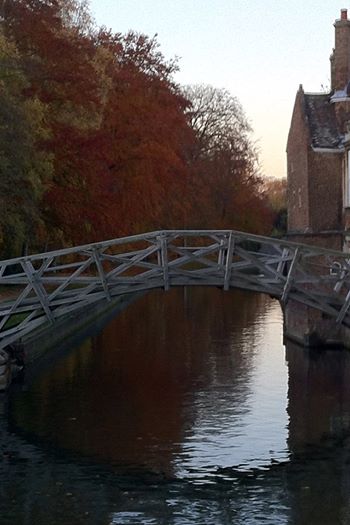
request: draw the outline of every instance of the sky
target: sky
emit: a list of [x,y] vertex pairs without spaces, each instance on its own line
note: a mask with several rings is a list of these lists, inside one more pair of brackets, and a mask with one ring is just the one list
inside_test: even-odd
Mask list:
[[328,89],[330,84],[330,72],[329,57],[334,46],[334,21],[339,18],[341,8],[348,8],[350,17],[350,4],[330,0],[125,0],[90,0],[91,11],[97,23],[118,32],[124,33],[131,29],[152,36],[156,34],[162,52],[167,59],[178,57],[180,70],[174,79],[181,84],[209,84],[218,88],[224,88],[239,99],[254,131],[253,137],[259,149],[262,172],[265,176],[281,177],[286,176],[286,143],[296,92],[301,83],[306,92],[320,92]]

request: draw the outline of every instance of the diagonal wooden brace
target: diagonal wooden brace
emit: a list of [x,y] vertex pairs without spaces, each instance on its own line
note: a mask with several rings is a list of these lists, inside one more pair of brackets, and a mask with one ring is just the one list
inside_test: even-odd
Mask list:
[[108,284],[106,277],[106,275],[103,268],[100,257],[100,253],[98,249],[94,247],[93,250],[93,256],[98,272],[102,285],[104,291],[107,299],[109,301],[111,301],[111,296],[109,291]]
[[349,291],[346,296],[345,301],[338,315],[336,320],[337,324],[341,324],[343,321],[345,317],[350,306],[350,291]]
[[294,276],[296,271],[300,256],[300,248],[298,247],[295,251],[294,255],[288,274],[281,298],[281,302],[285,304],[286,303],[288,299],[288,295],[292,287],[293,283]]
[[40,276],[38,275],[30,261],[25,260],[21,262],[21,264],[23,269],[27,276],[28,280],[36,294],[47,317],[50,323],[53,324],[54,320],[53,314],[50,309],[48,297],[45,289],[40,280]]

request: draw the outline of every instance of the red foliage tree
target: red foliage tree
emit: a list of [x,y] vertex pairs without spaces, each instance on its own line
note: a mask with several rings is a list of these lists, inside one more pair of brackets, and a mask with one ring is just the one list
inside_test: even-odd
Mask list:
[[51,186],[43,201],[50,237],[59,236],[63,241],[82,242],[136,232],[148,228],[182,226],[184,192],[187,169],[185,151],[193,136],[184,113],[186,102],[172,79],[177,64],[165,60],[159,50],[156,40],[131,32],[125,36],[101,31],[96,36],[72,25],[72,16],[67,16],[67,0],[17,0],[6,9],[6,32],[17,43],[23,58],[23,64],[30,82],[27,95],[35,95],[48,106],[48,122],[52,138],[46,142],[47,150],[54,155],[54,175]]
[[188,145],[194,138],[184,113],[187,102],[171,79],[176,64],[166,62],[158,50],[157,41],[135,33],[130,33],[125,36],[101,33],[98,41],[112,53],[116,64],[111,75],[112,83],[101,128],[104,139],[108,169],[113,175],[112,190],[119,208],[110,210],[118,222],[117,216],[123,217],[123,233],[161,227],[182,226],[183,220],[183,200],[188,170],[185,153]]
[[64,243],[79,243],[143,231],[149,229],[194,227],[215,228],[237,228],[259,231],[267,231],[268,217],[257,169],[255,153],[249,137],[249,127],[238,103],[224,91],[209,89],[186,90],[185,97],[172,79],[177,67],[176,62],[165,60],[155,39],[132,32],[124,35],[93,29],[85,3],[78,0],[16,0],[4,3],[3,24],[7,38],[13,41],[19,51],[21,66],[27,80],[23,95],[40,101],[45,117],[46,139],[38,145],[52,158],[53,176],[41,202],[41,214],[45,219],[48,241]]

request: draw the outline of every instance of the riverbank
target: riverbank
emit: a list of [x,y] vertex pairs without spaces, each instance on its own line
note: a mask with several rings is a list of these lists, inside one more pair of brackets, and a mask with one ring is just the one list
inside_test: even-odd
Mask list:
[[85,308],[68,314],[56,321],[54,325],[47,323],[39,327],[21,338],[18,342],[7,349],[7,359],[1,371],[0,391],[7,390],[16,376],[28,367],[36,369],[50,365],[60,354],[80,340],[90,335],[92,331],[97,332],[102,329],[106,323],[117,315],[131,303],[144,294],[139,293],[119,296],[110,301],[100,301]]
[[132,302],[143,294],[137,294],[123,295],[113,299],[109,303],[105,300],[98,302],[78,311],[70,313],[56,321],[54,325],[47,323],[43,325],[22,337],[20,341],[16,345],[16,349],[24,353],[24,364],[26,365],[35,361],[54,348],[72,338],[80,337],[92,324],[96,325],[97,321],[102,327],[108,319],[115,316]]

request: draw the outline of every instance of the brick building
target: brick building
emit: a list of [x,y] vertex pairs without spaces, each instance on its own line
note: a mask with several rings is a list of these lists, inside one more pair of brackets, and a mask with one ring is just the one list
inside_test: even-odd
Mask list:
[[305,93],[301,85],[297,92],[287,145],[288,175],[288,234],[291,239],[300,242],[316,244],[335,249],[348,249],[350,245],[350,37],[350,23],[346,9],[342,9],[340,19],[335,21],[335,47],[331,56],[331,90],[330,94],[318,93]]
[[[301,84],[296,96],[287,145],[288,179],[288,236],[290,240],[303,243],[315,244],[333,249],[350,251],[350,22],[346,9],[342,9],[340,19],[335,21],[335,45],[331,57],[331,93],[305,93]],[[350,330],[338,326],[333,319],[312,308],[289,301],[284,309],[285,319],[285,335],[305,345],[320,346],[332,344],[337,345],[344,344],[350,347]]]

